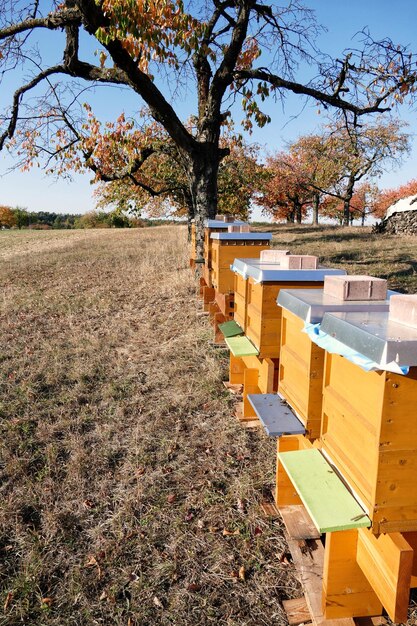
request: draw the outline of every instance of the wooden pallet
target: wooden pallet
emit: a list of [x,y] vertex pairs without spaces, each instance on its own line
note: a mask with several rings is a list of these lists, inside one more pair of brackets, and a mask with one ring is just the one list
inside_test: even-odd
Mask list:
[[369,618],[359,618],[325,619],[322,612],[322,579],[324,563],[324,547],[316,529],[303,505],[294,505],[280,508],[279,512],[286,527],[284,535],[288,545],[296,571],[297,576],[303,588],[304,596],[283,603],[289,623],[295,626],[302,623],[317,626],[383,626],[387,621],[381,616]]

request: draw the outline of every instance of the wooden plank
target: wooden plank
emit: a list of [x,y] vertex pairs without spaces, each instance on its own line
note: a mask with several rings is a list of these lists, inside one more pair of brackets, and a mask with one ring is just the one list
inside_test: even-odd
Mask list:
[[364,616],[380,615],[382,611],[382,605],[378,597],[375,593],[370,583],[360,568],[356,559],[358,533],[357,529],[326,534],[323,574],[323,602],[322,609],[326,618],[331,619]]
[[288,535],[293,539],[297,540],[316,539],[320,539],[320,534],[311,519],[303,505],[287,505],[279,508],[279,512],[284,522]]
[[249,340],[247,337],[242,335],[243,336],[230,337],[226,337],[225,339],[228,346],[234,356],[237,357],[247,356],[254,355],[254,356],[258,355],[258,351]]
[[317,528],[321,533],[345,530],[370,526],[371,522],[357,502],[320,452],[315,449],[284,452],[278,452],[278,458],[300,497]]
[[306,602],[305,597],[302,597],[289,600],[285,600],[282,602],[284,610],[286,614],[289,626],[297,626],[303,623],[307,623],[311,621],[310,612]]
[[356,556],[358,564],[368,580],[393,622],[406,622],[407,618],[413,561],[413,550],[400,533],[382,534],[377,537],[369,529],[360,529],[358,533],[357,552]]
[[275,519],[280,517],[280,513],[279,513],[278,509],[273,501],[263,501],[260,506],[261,506],[262,513],[267,517]]
[[319,540],[299,541],[292,539],[285,533],[286,538],[300,582],[303,588],[307,604],[310,614],[315,626],[354,626],[354,621],[350,618],[331,620],[326,620],[323,615],[322,610],[322,577],[324,558],[324,550],[323,546]]
[[262,427],[258,419],[248,418],[244,418],[243,402],[236,403],[235,414],[234,412],[236,418],[239,422],[242,427],[247,428],[257,428]]
[[303,425],[294,414],[286,403],[276,394],[249,394],[248,399],[262,424],[268,436],[275,437],[281,437],[282,435],[305,434],[305,429]]
[[233,320],[222,323],[222,324],[219,325],[219,328],[225,337],[231,337],[238,336],[243,334],[243,331],[241,327]]
[[226,389],[232,394],[236,395],[240,395],[242,393],[243,389],[243,384],[233,384],[227,381],[223,381],[223,384]]

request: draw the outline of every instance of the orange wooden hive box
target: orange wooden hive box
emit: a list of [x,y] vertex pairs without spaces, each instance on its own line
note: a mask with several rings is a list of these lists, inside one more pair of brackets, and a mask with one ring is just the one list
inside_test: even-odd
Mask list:
[[238,311],[238,322],[242,327],[248,337],[259,351],[259,358],[279,358],[280,350],[281,320],[281,309],[277,304],[276,300],[281,289],[302,289],[309,288],[318,289],[322,287],[325,276],[329,274],[344,274],[344,270],[325,268],[310,270],[292,270],[282,269],[273,264],[248,263],[246,259],[245,271],[241,270],[239,263],[234,263],[233,268],[236,276],[235,284],[240,293],[237,299],[235,293],[235,307]]
[[[332,297],[320,289],[299,289],[295,290],[280,290],[277,301],[282,310],[281,333],[281,345],[279,365],[279,381],[278,394],[286,400],[306,427],[306,436],[314,440],[320,436],[321,424],[323,381],[325,351],[310,339],[311,334],[317,331],[325,312],[355,311],[359,312],[376,311],[389,311],[389,300],[374,300],[348,301]],[[303,332],[307,326],[310,330],[310,334]],[[395,292],[389,292],[389,297]]]
[[271,233],[229,233],[231,232],[223,233],[219,232],[210,234],[211,246],[211,256],[212,272],[211,276],[212,284],[216,291],[222,294],[229,294],[234,292],[234,274],[231,268],[235,258],[259,258],[260,252],[269,248],[272,237]]
[[[338,341],[335,353],[326,352],[324,370],[321,446],[323,450],[360,500],[371,520],[373,533],[417,531],[417,421],[416,417],[417,397],[417,330],[390,320],[388,313],[334,313],[325,315],[321,327],[326,336]],[[358,352],[368,361],[377,363],[375,371],[367,371],[341,354],[340,345],[345,349]],[[386,370],[401,366],[409,366],[407,376]]]
[[225,221],[218,219],[213,220],[207,220],[206,223],[204,233],[204,260],[205,260],[203,272],[203,277],[207,286],[212,287],[212,281],[211,277],[212,273],[212,244],[211,233],[227,233],[230,225],[237,226],[243,226],[247,224],[240,220],[235,220]]

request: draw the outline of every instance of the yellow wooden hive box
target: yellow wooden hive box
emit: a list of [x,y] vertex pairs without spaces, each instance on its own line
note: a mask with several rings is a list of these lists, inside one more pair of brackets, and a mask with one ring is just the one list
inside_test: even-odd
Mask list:
[[343,270],[323,268],[311,270],[293,270],[281,269],[275,264],[251,263],[247,262],[245,272],[239,270],[239,263],[234,264],[235,276],[240,275],[235,280],[235,286],[237,290],[235,294],[235,321],[241,325],[247,336],[259,351],[260,358],[279,358],[280,352],[281,324],[282,310],[277,304],[277,298],[281,289],[318,289],[322,287],[325,275],[330,274],[345,274]]
[[281,345],[279,367],[279,382],[278,393],[285,399],[295,412],[306,428],[306,436],[312,440],[319,437],[321,429],[322,395],[325,351],[311,340],[310,336],[304,331],[306,325],[317,325],[321,323],[325,312],[350,311],[366,312],[371,310],[376,311],[389,311],[389,300],[377,301],[368,300],[360,301],[344,301],[325,294],[322,289],[280,290],[277,302],[282,308],[281,333]]
[[[369,360],[379,364],[376,371],[366,371],[356,363],[340,355],[326,352],[324,370],[321,445],[325,453],[362,503],[372,522],[372,529],[375,534],[382,533],[417,531],[417,330],[389,320],[388,313],[336,313],[324,315],[322,326],[324,332],[350,349],[361,353]],[[385,369],[399,365],[410,366],[406,376]]]
[[211,243],[211,261],[212,269],[211,278],[213,287],[220,293],[227,294],[234,292],[234,273],[230,268],[236,258],[259,258],[260,252],[269,248],[272,237],[271,233],[227,233],[213,233],[210,235]]

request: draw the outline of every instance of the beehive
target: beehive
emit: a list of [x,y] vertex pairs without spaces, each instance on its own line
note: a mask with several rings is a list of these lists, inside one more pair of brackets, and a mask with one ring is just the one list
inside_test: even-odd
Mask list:
[[[212,244],[211,233],[227,233],[228,229],[231,224],[238,226],[244,226],[247,224],[241,220],[225,221],[218,219],[214,220],[207,220],[205,224],[204,237],[204,260],[205,260],[203,272],[203,277],[208,287],[212,287],[211,275],[212,273]],[[194,250],[195,248],[195,242],[194,244]]]
[[248,337],[258,349],[260,358],[279,358],[280,350],[281,320],[281,309],[277,304],[276,300],[281,289],[303,289],[307,288],[318,289],[322,287],[325,276],[329,274],[344,274],[344,270],[324,268],[313,270],[287,270],[279,269],[274,265],[270,265],[248,264],[247,271],[247,277],[245,310],[246,314],[245,331]]
[[[272,262],[262,259],[262,252],[259,259],[248,258],[246,259],[235,259],[231,267],[234,274],[234,319],[245,333],[246,329],[247,311],[247,302],[248,276],[248,266],[274,269],[278,269],[280,267],[279,262]],[[267,250],[263,252],[270,252]]]
[[[337,354],[326,352],[324,368],[321,444],[322,449],[360,500],[371,520],[373,533],[417,531],[417,422],[416,417],[417,395],[417,330],[389,320],[388,313],[334,313],[325,315],[321,326],[324,331],[348,348],[358,352],[377,363],[379,369],[375,371],[366,371],[352,361]],[[383,370],[392,362],[411,366],[407,375],[402,375]]]
[[212,283],[217,292],[224,294],[234,293],[234,274],[230,268],[233,263],[235,258],[259,258],[260,252],[268,248],[272,237],[271,233],[219,233],[210,234],[211,246],[211,258],[212,272],[211,277]]
[[[307,289],[285,290],[279,292],[277,302],[282,308],[281,335],[281,345],[279,367],[279,382],[278,393],[289,403],[306,428],[309,439],[317,439],[320,435],[321,416],[322,406],[322,394],[325,351],[313,342],[303,330],[306,324],[320,324],[325,312],[350,311],[388,311],[389,305],[389,300],[377,301],[347,301],[329,296],[321,289]],[[389,296],[395,293],[389,291]]]

